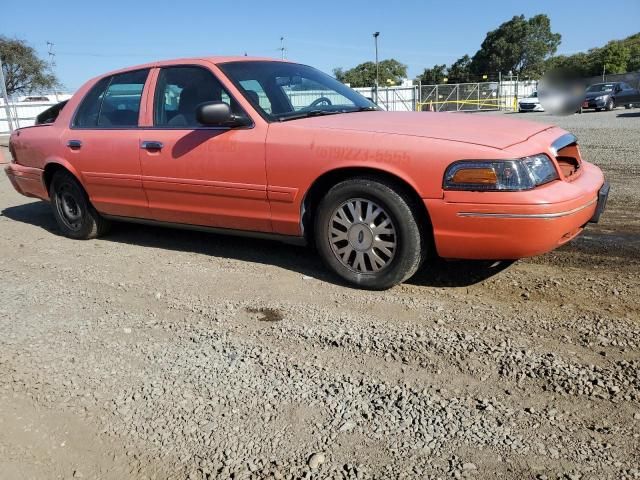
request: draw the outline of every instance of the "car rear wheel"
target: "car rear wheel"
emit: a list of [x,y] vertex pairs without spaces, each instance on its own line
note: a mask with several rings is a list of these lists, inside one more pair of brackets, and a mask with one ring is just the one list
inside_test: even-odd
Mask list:
[[98,213],[90,203],[84,190],[77,180],[69,172],[59,171],[54,174],[50,187],[49,194],[54,217],[63,235],[76,239],[88,239],[95,238],[106,233],[111,223],[102,217]]
[[315,239],[317,248],[325,263],[335,272],[349,282],[361,287],[379,290],[389,288],[411,277],[418,269],[425,255],[425,248],[419,220],[410,198],[398,187],[381,179],[369,178],[356,178],[341,182],[331,188],[319,204],[315,220]]

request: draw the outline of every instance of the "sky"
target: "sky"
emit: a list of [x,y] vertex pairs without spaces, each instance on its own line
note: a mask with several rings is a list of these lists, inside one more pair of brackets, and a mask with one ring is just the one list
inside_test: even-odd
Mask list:
[[640,31],[640,0],[618,0],[614,2],[559,0],[514,1],[510,0],[456,1],[429,1],[407,0],[400,2],[371,0],[313,1],[308,0],[180,1],[145,0],[75,1],[5,0],[0,6],[0,34],[25,40],[47,59],[47,42],[54,42],[55,72],[68,92],[72,92],[90,78],[114,69],[162,59],[208,55],[247,55],[280,57],[280,37],[284,37],[287,58],[314,66],[328,73],[336,67],[348,68],[375,58],[373,32],[379,31],[379,59],[394,58],[408,65],[409,78],[413,78],[426,67],[441,63],[450,64],[464,54],[474,55],[488,32],[515,15],[531,16],[542,12],[550,16],[552,29],[563,36],[558,53],[569,54],[595,47]]

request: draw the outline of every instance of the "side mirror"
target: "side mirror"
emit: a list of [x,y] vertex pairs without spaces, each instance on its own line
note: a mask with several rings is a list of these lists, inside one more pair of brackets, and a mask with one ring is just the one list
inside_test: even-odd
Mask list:
[[203,103],[197,106],[196,111],[196,120],[201,124],[209,126],[225,126],[229,127],[242,126],[246,126],[252,124],[249,118],[245,116],[241,116],[233,114],[229,105],[224,102],[213,101]]

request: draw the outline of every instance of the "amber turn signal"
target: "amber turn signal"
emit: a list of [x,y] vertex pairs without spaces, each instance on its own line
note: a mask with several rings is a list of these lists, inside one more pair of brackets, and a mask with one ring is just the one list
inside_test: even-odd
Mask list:
[[495,185],[497,182],[497,176],[495,170],[492,168],[463,168],[456,171],[450,182],[453,184],[472,184]]

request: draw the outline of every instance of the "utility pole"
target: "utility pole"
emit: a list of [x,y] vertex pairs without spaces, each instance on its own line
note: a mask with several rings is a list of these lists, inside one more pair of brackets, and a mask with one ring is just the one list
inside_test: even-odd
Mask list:
[[284,43],[284,37],[280,37],[280,39],[281,45],[279,49],[281,52],[281,59],[284,60],[285,60],[285,53],[286,49]]
[[376,71],[375,92],[375,96],[374,96],[376,105],[378,102],[379,77],[379,73],[378,50],[378,38],[380,34],[380,32],[375,32],[373,34],[375,46],[375,57]]
[[[50,61],[50,67],[52,72],[55,66],[55,53],[53,52],[54,44],[53,42],[47,41],[49,59]],[[59,102],[58,94],[55,85],[54,86],[54,93],[56,100],[56,102]]]
[[9,101],[6,88],[4,73],[2,64],[2,60],[0,58],[0,87],[2,96],[4,100],[4,104],[9,130],[11,132],[13,132],[13,125],[11,117],[11,111],[9,105]]

